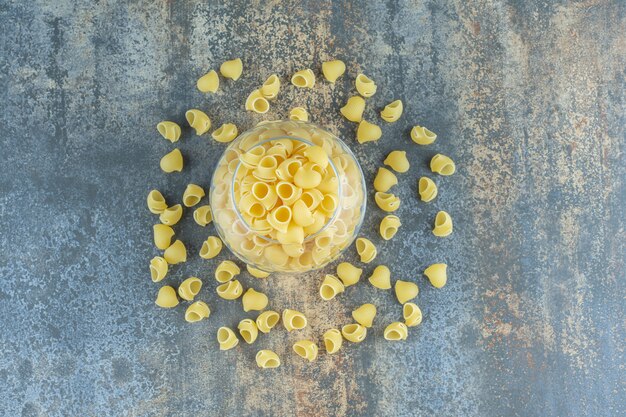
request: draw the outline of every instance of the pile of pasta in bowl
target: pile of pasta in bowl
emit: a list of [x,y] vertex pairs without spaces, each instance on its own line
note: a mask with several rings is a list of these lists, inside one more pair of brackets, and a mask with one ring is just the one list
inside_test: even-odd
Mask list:
[[[150,272],[153,283],[161,282],[176,265],[187,261],[187,247],[174,230],[186,211],[192,211],[194,220],[201,228],[213,223],[217,233],[204,241],[198,255],[207,261],[217,257],[225,247],[233,253],[232,260],[224,260],[215,267],[216,293],[223,300],[241,300],[244,312],[258,312],[258,317],[242,319],[235,330],[224,325],[217,330],[217,342],[221,350],[229,350],[237,346],[240,340],[252,345],[262,333],[273,331],[280,324],[289,332],[304,329],[308,324],[306,315],[296,309],[270,310],[268,295],[251,288],[245,289],[238,278],[244,268],[253,278],[266,279],[274,272],[296,273],[324,267],[354,242],[361,263],[370,264],[377,258],[377,248],[370,239],[358,236],[365,212],[366,188],[363,174],[355,156],[344,142],[321,127],[309,122],[309,114],[304,107],[294,107],[284,120],[263,121],[242,134],[234,123],[226,123],[209,133],[215,141],[228,144],[214,171],[207,204],[201,203],[208,193],[198,184],[187,185],[180,203],[167,202],[159,190],[150,191],[146,200],[149,210],[160,218],[153,227],[154,245],[164,252],[150,261]],[[410,164],[404,150],[394,150],[386,156],[373,181],[374,199],[378,209],[388,214],[380,221],[379,234],[383,240],[393,239],[402,224],[400,218],[393,214],[400,206],[400,199],[392,191],[398,183],[397,175],[408,173]],[[367,302],[351,312],[354,321],[339,328],[323,329],[320,347],[316,340],[302,339],[293,344],[293,352],[307,361],[315,361],[320,351],[334,355],[347,342],[358,343],[365,339],[376,318],[376,306]],[[391,280],[391,271],[386,265],[377,265],[368,279],[369,284],[380,290],[393,290],[402,310],[403,321],[387,323],[382,336],[389,341],[407,340],[410,328],[421,324],[423,314],[415,301],[420,289],[415,281]],[[354,84],[357,94],[349,98],[337,113],[350,122],[356,123],[356,146],[380,140],[383,135],[380,125],[362,118],[368,99],[377,92],[377,84],[364,74],[357,74]],[[199,277],[188,277],[177,286],[163,285],[156,295],[156,306],[169,309],[185,304],[185,320],[194,324],[209,318],[211,310],[207,302],[197,299],[204,283]],[[363,268],[348,262],[340,262],[333,274],[326,274],[319,288],[319,298],[327,302],[362,280]],[[279,94],[281,87],[280,76],[273,74],[247,97],[244,106],[247,111],[265,114]],[[239,80],[244,70],[241,59],[223,62],[218,71],[212,70],[198,79],[197,89],[210,95],[218,91],[221,79]],[[201,109],[190,109],[184,114],[189,126],[199,136],[208,134],[212,127],[211,118]],[[179,149],[175,148],[160,159],[160,167],[164,173],[182,172],[185,160]],[[433,175],[449,176],[455,173],[455,164],[448,156],[437,154],[429,161]],[[452,218],[446,211],[439,211],[433,220],[433,236],[444,238],[453,232]],[[447,283],[447,264],[435,263],[425,269],[424,274],[434,287],[441,288]],[[424,176],[417,180],[418,193],[423,203],[432,202],[439,190],[433,178]],[[321,64],[324,82],[333,83],[346,72],[346,66],[340,59]],[[315,88],[316,76],[313,70],[305,69],[292,74],[290,88]],[[174,144],[181,139],[182,127],[173,121],[161,121],[156,127],[162,137]],[[411,129],[410,138],[417,145],[428,146],[436,142],[437,134],[417,124]],[[394,100],[379,113],[383,123],[394,123],[401,119],[404,109],[402,100]],[[257,352],[256,361],[260,368],[280,367],[281,359],[273,350],[264,349]]]

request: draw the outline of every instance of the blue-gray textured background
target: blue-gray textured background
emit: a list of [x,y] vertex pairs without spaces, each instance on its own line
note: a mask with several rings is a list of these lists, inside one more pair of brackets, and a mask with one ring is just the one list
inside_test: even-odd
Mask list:
[[[626,4],[622,1],[346,1],[266,2],[132,1],[4,1],[0,1],[0,237],[0,416],[173,416],[196,415],[321,416],[622,416],[626,414],[625,359],[625,132]],[[154,218],[144,206],[149,189],[160,188],[171,202],[179,199],[188,181],[206,186],[224,146],[185,130],[179,144],[187,161],[183,173],[166,175],[159,170],[158,159],[173,147],[154,130],[158,120],[172,119],[184,125],[184,110],[195,106],[207,111],[216,127],[229,120],[245,130],[260,120],[284,117],[295,104],[309,108],[313,120],[341,135],[354,149],[370,181],[388,151],[402,148],[411,155],[412,169],[400,177],[402,229],[394,240],[384,243],[375,231],[382,214],[371,203],[363,233],[379,244],[378,262],[390,264],[394,278],[418,281],[424,322],[404,343],[388,343],[380,336],[385,324],[399,318],[400,308],[391,294],[362,283],[331,302],[321,303],[316,291],[325,270],[296,277],[276,276],[264,283],[242,274],[242,282],[270,294],[273,309],[296,308],[308,314],[311,326],[298,335],[276,330],[253,345],[219,353],[214,333],[220,325],[234,326],[244,316],[239,302],[217,300],[212,272],[218,260],[203,261],[195,254],[213,226],[201,229],[187,215],[176,231],[190,248],[190,262],[174,269],[165,282],[175,284],[191,274],[203,278],[204,286],[199,298],[210,303],[211,319],[191,326],[183,321],[184,307],[162,311],[153,304],[158,286],[149,279],[148,260],[157,253],[150,240]],[[361,70],[378,82],[379,92],[368,101],[367,118],[374,120],[383,104],[400,97],[406,104],[405,116],[394,125],[383,124],[384,136],[378,143],[360,146],[353,141],[354,126],[339,117],[338,109],[353,92],[352,79]],[[290,345],[300,337],[317,337],[327,328],[350,322],[349,311],[366,300],[379,305],[378,321],[365,342],[307,364],[292,353]],[[348,74],[334,86],[320,80],[313,91],[297,90],[287,83],[289,73],[337,57],[348,63]],[[438,179],[441,194],[432,205],[417,201],[416,178],[428,172],[427,160],[438,151],[457,160],[457,175]],[[241,56],[246,66],[238,82],[225,81],[217,95],[204,95],[195,90],[195,79],[224,60]],[[285,85],[269,113],[263,117],[242,111],[246,94],[273,72],[280,74]],[[435,291],[420,274],[424,267],[439,260],[450,264],[448,286]],[[436,210],[449,210],[455,221],[455,233],[448,239],[434,239],[429,229]],[[283,358],[282,368],[260,372],[252,359],[257,349],[274,348]],[[440,135],[434,146],[418,147],[407,138],[412,124],[424,124]],[[353,248],[343,259],[356,260]]]

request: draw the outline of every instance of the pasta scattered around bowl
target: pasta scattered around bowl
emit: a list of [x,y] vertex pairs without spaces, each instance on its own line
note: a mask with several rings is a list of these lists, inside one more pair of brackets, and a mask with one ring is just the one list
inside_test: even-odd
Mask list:
[[256,320],[256,324],[258,328],[258,330],[264,333],[269,333],[271,329],[275,327],[280,320],[280,316],[277,312],[269,310],[263,312],[258,316]]
[[236,276],[240,274],[240,269],[234,262],[227,260],[221,262],[218,266],[215,271],[215,279],[220,283],[226,283],[232,279]]
[[326,331],[323,335],[324,346],[327,353],[332,354],[336,353],[341,347],[343,342],[343,338],[341,332],[337,329],[331,329]]
[[345,291],[344,284],[340,280],[335,277],[331,275],[326,275],[323,281],[319,291],[321,298],[326,301],[330,300],[334,298],[339,294]]
[[239,332],[241,336],[247,344],[251,344],[255,342],[258,336],[258,329],[256,324],[254,320],[248,319],[244,319],[239,322],[238,327]]
[[270,350],[260,350],[255,357],[257,365],[261,368],[266,369],[276,368],[280,366],[280,359],[278,355],[274,352]]
[[242,295],[243,291],[243,287],[239,281],[235,279],[236,280],[229,281],[223,284],[219,285],[216,289],[218,296],[224,299],[229,300],[234,300],[238,298]]
[[204,205],[195,209],[193,215],[194,221],[199,225],[203,227],[211,223],[212,219],[212,213],[210,205]]
[[340,113],[348,120],[352,122],[358,123],[362,121],[362,117],[365,107],[365,101],[362,97],[358,96],[353,96],[348,99],[346,105],[340,109]]
[[377,250],[373,243],[369,239],[363,238],[358,238],[356,241],[356,245],[357,253],[359,254],[361,262],[365,263],[369,263],[375,258],[377,254]]
[[379,140],[382,135],[382,131],[380,127],[365,120],[361,120],[357,129],[357,133],[356,135],[358,143],[362,144],[368,142],[375,141]]
[[199,256],[204,259],[211,259],[217,256],[221,251],[223,246],[222,242],[220,238],[215,236],[209,236],[206,241],[202,244],[200,252],[199,251]]
[[379,227],[379,231],[381,236],[384,240],[389,240],[393,238],[396,234],[401,224],[399,217],[394,215],[387,215],[382,219]]
[[291,79],[291,83],[295,86],[301,88],[312,88],[315,84],[315,75],[311,69],[306,69],[298,71],[294,74]]
[[219,327],[217,334],[217,338],[219,345],[221,351],[229,350],[233,348],[238,345],[239,341],[234,331],[227,327]]
[[189,126],[193,128],[198,136],[205,134],[210,129],[211,125],[211,121],[207,114],[197,109],[189,109],[185,114],[186,118],[188,122]]
[[327,81],[334,83],[340,77],[345,73],[346,67],[345,63],[340,60],[331,60],[333,61],[322,62],[322,72]]
[[384,339],[391,341],[395,341],[406,340],[408,336],[408,331],[407,327],[404,323],[398,322],[393,322],[386,327],[384,331]]
[[161,193],[157,190],[151,190],[148,195],[147,200],[147,205],[151,213],[155,214],[159,214],[163,212],[167,208],[167,204],[165,199]]
[[384,164],[391,167],[395,171],[400,173],[404,173],[408,171],[410,167],[410,164],[406,156],[406,151],[393,151],[389,153],[384,161]]
[[179,240],[177,240],[164,251],[163,257],[167,262],[167,263],[171,265],[186,262],[187,260],[187,253],[186,248],[183,242]]
[[160,161],[160,167],[163,171],[167,173],[178,172],[182,171],[183,167],[183,157],[179,149],[176,148],[167,154],[162,157]]
[[292,120],[301,121],[305,121],[305,122],[309,120],[309,115],[305,108],[301,107],[296,107],[292,109],[291,110],[289,114],[289,119]]
[[450,235],[453,231],[453,224],[452,219],[448,213],[444,211],[439,211],[435,218],[435,223],[432,231],[434,235],[440,237],[444,237]]
[[361,73],[356,78],[355,85],[357,90],[362,97],[368,98],[374,95],[377,91],[377,87],[375,83],[369,78],[365,75]]
[[398,301],[403,304],[417,297],[419,289],[416,283],[406,281],[397,280],[395,284],[395,293]]
[[282,314],[282,318],[283,324],[287,331],[300,330],[307,326],[307,320],[305,316],[301,312],[294,310],[289,309],[285,309]]
[[269,273],[253,267],[249,265],[246,265],[246,268],[249,274],[256,278],[262,279],[267,277],[271,274]]
[[376,191],[382,192],[386,192],[393,186],[397,185],[398,181],[396,176],[390,171],[385,168],[379,168],[373,184]]
[[276,74],[272,74],[263,84],[260,90],[263,97],[269,100],[276,98],[280,89],[280,84],[281,86],[280,80]]
[[422,321],[422,313],[420,309],[415,303],[408,302],[403,305],[403,316],[405,323],[407,327],[411,327],[418,326]]
[[214,70],[212,70],[207,73],[198,79],[197,86],[198,90],[204,93],[216,93],[219,87],[219,78],[217,72]]
[[250,287],[244,294],[242,300],[243,308],[245,312],[253,310],[259,311],[264,309],[268,304],[268,297],[263,293],[257,291]]
[[390,271],[388,267],[384,265],[378,265],[374,270],[372,274],[368,279],[371,285],[377,288],[382,289],[391,289],[390,275]]
[[436,139],[437,135],[426,128],[421,126],[414,126],[411,131],[410,135],[412,140],[417,144],[422,145],[428,145],[433,143]]
[[220,72],[223,77],[231,79],[235,81],[239,79],[243,71],[243,64],[241,58],[237,58],[232,60],[226,61],[220,65]]
[[382,210],[386,212],[393,212],[397,210],[400,205],[400,201],[399,197],[395,196],[394,194],[381,192],[375,192],[375,201],[378,207]]
[[302,358],[307,360],[310,362],[314,361],[318,355],[318,347],[315,342],[308,340],[300,340],[293,345],[293,349],[296,354]]
[[178,295],[183,299],[188,301],[192,301],[202,288],[202,282],[199,278],[195,277],[190,277],[183,281],[178,288]]
[[401,116],[403,112],[403,104],[401,100],[395,100],[387,105],[381,112],[381,118],[389,123],[396,122]]
[[235,124],[229,123],[225,123],[212,133],[211,135],[215,141],[222,143],[226,143],[230,142],[236,138],[238,134],[238,130]]
[[208,305],[201,301],[196,301],[188,306],[185,313],[185,321],[192,323],[200,321],[209,317],[210,313],[210,309]]
[[433,180],[427,177],[421,177],[418,182],[418,190],[421,200],[425,202],[429,202],[435,199],[438,193],[437,187]]
[[156,247],[161,250],[167,249],[171,244],[172,237],[175,235],[174,230],[170,226],[163,224],[155,224],[153,227],[154,242]]
[[362,342],[365,338],[367,334],[367,328],[359,324],[350,324],[343,326],[341,331],[344,338],[349,341],[354,343],[358,343]]
[[255,112],[261,114],[266,114],[270,107],[268,100],[261,94],[260,90],[257,89],[252,91],[246,100],[245,105],[246,110]]
[[162,223],[169,226],[175,225],[179,222],[183,214],[183,210],[182,205],[178,204],[167,208],[160,214],[159,218]]
[[180,139],[181,133],[181,128],[177,123],[169,121],[163,121],[157,124],[157,129],[160,134],[164,138],[168,140],[172,143],[176,142]]
[[158,282],[164,279],[167,274],[168,270],[168,265],[166,261],[163,257],[155,256],[150,262],[150,270],[151,278],[153,282]]
[[431,171],[439,174],[444,176],[448,176],[453,175],[456,169],[455,165],[451,158],[447,156],[440,154],[436,154],[431,160],[430,165]]
[[425,269],[424,274],[429,280],[432,285],[437,288],[441,288],[446,285],[447,281],[447,265],[443,263],[437,263],[431,265]]
[[155,302],[159,307],[166,308],[172,308],[176,306],[179,302],[177,297],[176,292],[173,287],[169,286],[164,286],[159,289]]
[[341,262],[337,267],[337,276],[340,278],[346,288],[347,287],[356,284],[360,279],[362,273],[362,269],[354,266],[352,264],[345,262]]
[[187,207],[192,207],[198,204],[203,197],[205,196],[205,192],[202,187],[195,184],[188,184],[184,192],[183,197],[183,204]]
[[366,328],[370,328],[372,325],[377,312],[376,306],[372,304],[367,303],[362,305],[353,311],[352,312],[352,316],[355,321]]

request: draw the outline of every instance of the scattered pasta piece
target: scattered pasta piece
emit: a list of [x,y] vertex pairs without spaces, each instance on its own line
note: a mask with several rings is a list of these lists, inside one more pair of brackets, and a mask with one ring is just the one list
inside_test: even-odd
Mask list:
[[381,289],[391,289],[390,276],[390,272],[389,268],[384,265],[378,265],[374,270],[372,274],[369,278],[369,282],[375,287]]
[[218,90],[219,86],[219,78],[217,72],[214,70],[212,70],[207,73],[198,79],[197,86],[198,90],[204,93],[208,93],[209,92],[214,93]]
[[442,263],[436,263],[438,264],[433,264],[426,268],[423,275],[426,275],[432,285],[437,288],[441,288],[446,285],[447,279],[447,265]]
[[252,91],[246,100],[245,105],[245,109],[249,111],[253,111],[257,113],[262,114],[267,113],[270,107],[268,100],[261,94],[260,90],[257,89]]
[[260,314],[256,319],[256,323],[258,330],[264,333],[268,333],[280,320],[280,316],[277,312],[269,310],[271,311],[265,311]]
[[394,194],[381,192],[375,192],[375,201],[378,207],[382,210],[386,212],[393,212],[397,210],[400,205],[400,201],[399,197],[395,196]]
[[276,98],[280,89],[280,84],[281,86],[280,80],[276,74],[272,74],[263,84],[260,90],[263,97],[269,100]]
[[345,63],[340,60],[331,60],[333,61],[322,62],[322,72],[327,81],[334,83],[340,77],[345,73],[346,67]]
[[176,292],[173,287],[169,286],[164,286],[159,289],[155,303],[160,307],[165,308],[172,308],[179,304],[178,299],[176,295]]
[[306,69],[298,71],[294,74],[291,79],[291,83],[295,86],[301,88],[312,88],[315,84],[315,75],[311,69]]
[[271,274],[269,273],[253,267],[249,265],[246,265],[246,268],[249,274],[256,278],[263,279],[261,278],[266,278]]
[[202,259],[211,259],[217,256],[222,250],[223,244],[220,238],[215,236],[209,236],[205,242],[203,242],[199,255]]
[[444,237],[450,235],[453,231],[453,224],[452,219],[448,213],[444,211],[439,211],[436,216],[435,220],[435,224],[432,232],[436,236],[440,237]]
[[221,262],[218,266],[215,271],[215,278],[218,282],[222,283],[226,283],[232,279],[236,276],[240,274],[240,269],[234,262],[227,260]]
[[183,204],[187,207],[192,207],[198,204],[203,197],[205,196],[205,192],[202,187],[195,184],[188,184],[184,192],[183,197]]
[[183,213],[183,209],[181,205],[177,204],[166,209],[161,213],[159,218],[162,223],[169,226],[175,225],[179,222],[181,218]]
[[187,253],[186,248],[183,242],[177,239],[174,243],[167,248],[164,252],[163,258],[167,261],[167,263],[171,265],[186,262],[187,258]]
[[349,341],[354,343],[358,343],[362,342],[365,338],[367,334],[367,328],[359,324],[350,324],[343,326],[341,331],[344,338]]
[[221,350],[223,351],[231,349],[238,345],[239,341],[234,331],[227,327],[219,327],[217,334],[217,339]]
[[428,145],[433,143],[436,139],[437,135],[426,128],[419,126],[414,126],[411,131],[410,135],[412,140],[417,144],[424,145]]
[[210,313],[210,309],[208,305],[201,301],[196,301],[188,306],[185,313],[185,321],[192,323],[197,322],[209,317]]
[[377,125],[370,123],[365,120],[361,120],[357,129],[357,141],[361,144],[368,142],[375,141],[379,140],[382,135],[382,129]]
[[258,329],[256,324],[254,320],[248,319],[244,319],[239,322],[238,327],[239,332],[241,336],[245,341],[246,343],[251,344],[257,339],[258,335]]
[[194,210],[193,217],[195,222],[199,225],[204,227],[212,221],[212,213],[210,205],[203,205]]
[[337,329],[330,329],[323,334],[323,339],[325,348],[327,353],[331,354],[335,353],[341,348],[343,340],[341,332]]
[[381,112],[381,118],[387,122],[391,123],[397,121],[401,116],[403,112],[403,104],[401,100],[395,100],[386,106]]
[[150,211],[154,214],[159,214],[163,212],[167,208],[167,204],[162,194],[157,190],[153,190],[148,194],[147,201],[147,205]]
[[394,237],[398,230],[401,224],[399,217],[392,215],[386,215],[382,220],[379,227],[379,231],[381,236],[384,240],[389,240]]
[[398,300],[401,305],[413,299],[418,296],[419,290],[418,285],[412,282],[397,280],[395,284],[395,293]]
[[239,281],[235,279],[236,280],[229,281],[223,284],[219,285],[216,289],[218,296],[224,299],[229,300],[234,300],[238,298],[242,295],[243,291],[243,287]]
[[367,303],[362,305],[358,308],[352,311],[352,316],[355,321],[361,325],[367,327],[365,328],[370,328],[372,325],[377,312],[375,305]]
[[407,327],[413,327],[421,324],[422,320],[422,313],[420,309],[415,303],[408,302],[403,305],[403,316],[405,323]]
[[157,124],[157,128],[158,132],[162,135],[162,137],[168,140],[172,143],[176,142],[180,139],[181,133],[181,128],[177,123],[169,121],[163,121]]
[[393,151],[389,153],[384,161],[384,164],[391,167],[395,171],[401,173],[407,172],[410,168],[410,164],[406,156],[406,151]]
[[183,158],[180,150],[177,148],[163,156],[160,161],[160,167],[163,171],[167,173],[178,172],[182,171],[183,167]]
[[408,331],[407,327],[404,323],[398,322],[393,322],[386,327],[384,331],[384,337],[386,340],[393,341],[406,340],[408,336]]
[[448,176],[454,174],[455,170],[455,165],[451,158],[441,154],[436,154],[431,160],[430,165],[431,171],[439,174],[444,176]]
[[346,105],[340,109],[340,113],[349,121],[358,123],[362,121],[362,117],[365,107],[365,101],[362,97],[358,96],[353,96],[348,99]]
[[327,301],[332,299],[339,294],[345,291],[345,287],[341,281],[332,275],[326,275],[320,288],[319,292],[322,299]]
[[362,273],[362,269],[354,266],[352,264],[345,262],[341,262],[337,267],[337,276],[340,278],[346,288],[347,287],[356,284],[360,279]]
[[317,357],[318,353],[318,347],[315,342],[308,340],[300,340],[293,345],[293,349],[297,355],[310,362],[314,361]]
[[289,119],[292,120],[301,121],[305,121],[305,122],[309,120],[309,115],[307,111],[302,107],[295,107],[290,111],[289,115]]
[[221,64],[220,68],[220,72],[223,77],[231,79],[235,81],[239,79],[243,71],[243,67],[242,60],[239,58],[227,61]]
[[363,238],[357,238],[356,241],[356,248],[361,260],[361,262],[365,263],[369,263],[375,258],[377,254],[377,250],[373,243],[369,239]]
[[385,168],[380,167],[378,171],[373,183],[375,190],[381,192],[386,192],[392,187],[398,183],[397,177],[390,171]]
[[300,330],[306,327],[307,323],[307,319],[302,313],[295,310],[285,309],[282,314],[282,318],[283,324],[287,331]]
[[178,295],[183,299],[188,301],[192,301],[202,288],[202,282],[199,278],[195,277],[191,277],[186,279],[182,282],[178,288]]
[[174,230],[170,226],[163,224],[155,224],[153,227],[154,242],[156,247],[161,250],[167,249],[171,244],[171,240],[174,235]]
[[242,301],[244,311],[247,312],[253,310],[259,311],[264,309],[268,304],[268,297],[263,293],[257,291],[250,287],[243,296]]
[[238,130],[235,124],[229,123],[224,123],[221,127],[214,131],[211,135],[215,141],[222,143],[227,143],[232,141],[236,138],[238,134]]
[[168,270],[168,265],[164,258],[157,256],[150,261],[150,268],[151,278],[153,282],[158,282],[164,279],[167,274]]
[[365,75],[361,73],[356,78],[355,85],[357,90],[362,97],[368,98],[374,95],[377,91],[377,87],[375,83]]
[[270,350],[260,350],[255,357],[257,365],[261,368],[266,369],[276,368],[280,366],[280,360],[277,354]]
[[427,177],[421,177],[418,182],[418,190],[421,200],[425,202],[429,202],[433,200],[438,194],[438,190],[436,185],[433,180]]
[[185,114],[186,118],[190,127],[194,128],[198,136],[205,134],[210,129],[211,125],[211,121],[207,114],[197,109],[190,109]]

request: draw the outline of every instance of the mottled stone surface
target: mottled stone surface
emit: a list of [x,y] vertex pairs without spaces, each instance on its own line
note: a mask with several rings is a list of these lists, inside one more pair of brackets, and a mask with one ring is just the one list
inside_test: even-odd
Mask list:
[[[9,416],[170,416],[199,415],[306,416],[617,416],[626,414],[625,305],[625,129],[626,7],[624,1],[371,1],[262,2],[255,4],[147,1],[119,2],[27,1],[0,1],[0,80],[2,137],[0,148],[0,415]],[[297,335],[275,330],[254,344],[219,353],[214,335],[220,325],[234,326],[244,316],[239,303],[216,299],[212,271],[219,260],[203,261],[195,255],[213,226],[202,229],[187,215],[177,230],[193,255],[188,263],[174,269],[165,282],[175,284],[194,274],[206,283],[199,297],[213,308],[210,320],[192,326],[183,321],[184,307],[166,311],[153,305],[158,285],[151,282],[146,264],[157,252],[151,242],[151,226],[157,219],[144,208],[149,189],[160,188],[171,202],[179,199],[188,181],[208,186],[211,172],[224,147],[185,128],[180,143],[187,165],[181,174],[164,175],[158,168],[159,158],[173,147],[154,130],[164,117],[183,123],[186,108],[206,109],[216,126],[228,120],[246,129],[264,118],[283,118],[295,104],[307,107],[316,121],[344,137],[354,149],[370,181],[388,151],[404,148],[413,160],[410,172],[400,176],[402,230],[392,242],[382,242],[375,231],[382,214],[371,203],[362,233],[379,244],[378,262],[390,264],[394,277],[418,281],[424,322],[404,343],[388,343],[381,337],[384,324],[401,317],[393,295],[362,283],[338,299],[322,304],[316,292],[325,270],[296,277],[276,276],[265,283],[243,275],[242,282],[270,294],[272,308],[299,308],[309,316],[311,326]],[[394,125],[384,124],[381,142],[359,146],[353,139],[354,126],[338,117],[338,107],[353,93],[352,78],[362,70],[376,80],[380,90],[368,103],[366,118],[376,120],[379,109],[396,97],[406,101],[405,117]],[[267,116],[244,113],[244,95],[274,71],[287,83],[290,72],[339,57],[348,63],[348,74],[334,86],[322,81],[310,92],[286,85]],[[301,337],[318,337],[325,329],[350,322],[350,310],[368,300],[380,307],[377,322],[365,342],[307,364],[291,353],[291,344]],[[459,163],[456,176],[438,179],[441,194],[432,205],[417,201],[416,178],[428,172],[427,160],[438,151],[450,155]],[[196,77],[237,55],[245,62],[244,76],[237,82],[224,81],[217,95],[204,95],[195,90]],[[433,289],[420,272],[437,260],[449,263],[449,284],[442,290]],[[451,238],[435,239],[429,229],[438,209],[449,210],[456,223]],[[261,372],[252,361],[257,349],[274,348],[284,359],[281,369]],[[425,124],[440,135],[434,146],[418,147],[407,139],[412,124]],[[356,260],[353,248],[342,259]]]

